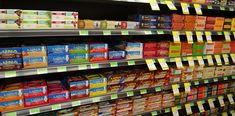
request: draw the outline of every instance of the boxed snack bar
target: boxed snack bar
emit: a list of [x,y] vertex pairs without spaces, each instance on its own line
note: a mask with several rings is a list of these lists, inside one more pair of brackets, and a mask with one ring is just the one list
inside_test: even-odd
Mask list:
[[219,31],[223,30],[224,20],[224,18],[222,17],[216,17],[215,23],[214,30]]
[[47,51],[48,55],[55,55],[68,54],[69,53],[69,49],[68,45],[54,45],[52,46],[47,46]]
[[192,55],[203,55],[204,45],[204,43],[193,43],[192,50],[193,48],[193,52]]
[[50,11],[36,10],[22,10],[21,18],[23,19],[32,20],[30,19],[45,20],[50,20],[51,18],[51,12]]
[[8,70],[17,69],[21,69],[22,67],[22,59],[20,58],[17,58],[13,59],[8,59],[0,60],[0,70]]
[[115,103],[107,102],[100,102],[98,105],[99,109],[98,107],[99,110],[98,113],[100,116],[115,115],[116,109],[116,104]]
[[126,44],[125,42],[126,46],[125,50],[128,51],[143,51],[143,43],[137,42],[126,42]]
[[143,58],[143,51],[126,51],[126,59],[138,59]]
[[108,44],[104,43],[95,43],[93,44],[89,44],[89,53],[95,53],[108,52]]
[[46,104],[48,103],[48,99],[47,96],[39,96],[37,97],[25,98],[25,104],[24,102],[25,106],[25,107],[29,107],[41,105]]
[[73,21],[67,20],[69,21],[51,21],[51,29],[77,29],[78,27],[78,22],[77,21]]
[[144,42],[143,46],[144,44],[143,48],[144,52],[145,50],[152,51],[156,50],[158,43],[156,42]]
[[26,47],[22,47],[22,54],[24,58],[29,57],[40,57],[47,56],[46,47],[44,46],[24,46]]
[[0,111],[3,112],[3,111],[16,110],[22,108],[24,108],[24,100],[20,99],[21,100],[17,100],[2,102],[0,102]]
[[22,21],[20,20],[22,19],[0,19],[0,29],[20,29]]
[[230,42],[223,42],[222,50],[221,53],[230,53]]
[[157,51],[146,51],[146,49],[143,53],[143,57],[146,58],[153,58],[157,56]]
[[106,72],[102,74],[107,78],[107,85],[111,85],[123,83],[123,82],[125,78],[123,73],[125,72],[122,71],[108,71],[110,72]]
[[213,78],[214,76],[215,71],[215,67],[205,67],[203,73],[203,78],[205,79],[209,78]]
[[92,62],[105,61],[109,60],[108,59],[108,57],[107,52],[102,52],[98,53],[90,53],[89,56],[89,61]]
[[172,29],[172,23],[170,22],[165,23],[163,22],[159,22],[157,25],[157,29]]
[[187,42],[182,42],[182,46],[181,55],[184,56],[188,56],[192,55],[192,44],[186,43]]
[[51,20],[54,21],[72,21],[70,20],[74,21],[77,21],[78,19],[78,12],[66,11],[51,11]]
[[115,85],[109,85],[107,91],[109,93],[118,93],[122,92],[122,91],[124,87],[123,85],[119,84]]
[[8,84],[4,86],[1,88],[0,89],[0,100],[1,102],[5,101],[9,101],[22,99],[24,98],[22,92],[23,94],[22,90],[23,92],[23,84],[21,83],[14,83],[12,84]]
[[185,19],[185,16],[183,15],[173,14],[172,17],[173,15],[172,22],[175,23],[183,23]]
[[158,16],[158,22],[164,22],[169,23],[167,22],[172,22],[172,16],[170,15],[171,16],[167,15],[160,15],[162,16]]
[[49,81],[51,82],[47,82],[48,90],[48,99],[49,103],[54,103],[66,101],[70,99],[69,96],[69,92],[65,87],[60,81]]
[[123,91],[127,91],[132,90],[135,88],[136,84],[136,82],[128,82],[124,84],[124,86]]
[[85,54],[89,53],[88,50],[88,44],[70,44],[69,47],[69,53],[72,54]]
[[69,77],[67,80],[68,86],[69,84],[70,91],[77,90],[81,90],[90,88],[89,87],[89,83],[87,79],[88,78],[86,78],[82,76],[76,76],[74,77]]
[[47,67],[48,66],[47,57],[45,56],[43,57],[30,57],[32,58],[29,57],[23,58],[23,66],[24,68],[28,68],[43,67]]
[[21,13],[23,12],[19,9],[0,9],[0,19],[17,19],[21,18]]
[[107,87],[105,86],[96,88],[91,88],[89,89],[90,95],[91,96],[95,96],[102,95],[107,93]]
[[123,50],[109,50],[108,54],[109,56],[109,60],[116,60],[125,59],[125,51]]
[[204,52],[202,53],[207,54],[214,54],[214,44],[216,43],[205,43]]
[[107,80],[103,75],[99,74],[95,74],[91,75],[86,75],[84,76],[88,79],[89,83],[89,88],[95,88],[102,87],[107,85]]
[[127,17],[131,20],[134,20],[140,22],[156,22],[158,18],[158,16],[156,15],[133,15],[135,16],[131,16]]
[[89,97],[89,89],[84,89],[82,90],[76,90],[70,91],[71,100],[72,99],[77,99],[82,98]]
[[127,21],[127,28],[125,29],[139,29],[139,22]]
[[22,52],[21,48],[15,47],[11,47],[13,48],[0,48],[0,59],[5,59],[18,58],[22,58]]
[[51,27],[50,20],[39,20],[35,19],[31,20],[23,19],[21,25],[21,27],[19,28],[24,29],[50,29]]
[[49,55],[48,58],[48,64],[49,66],[56,65],[60,65],[69,64],[69,55],[64,55],[66,54],[62,55]]
[[69,60],[70,64],[76,64],[85,62],[89,62],[89,59],[88,54],[70,54],[69,56]]
[[171,42],[170,44],[169,51],[169,57],[176,57],[181,55],[181,43],[175,43]]
[[139,27],[143,29],[156,29],[157,27],[157,22],[140,22]]
[[33,81],[30,81],[24,82],[24,87],[23,94],[25,98],[29,98],[34,97],[43,96],[47,95],[47,88],[45,80],[37,80]]

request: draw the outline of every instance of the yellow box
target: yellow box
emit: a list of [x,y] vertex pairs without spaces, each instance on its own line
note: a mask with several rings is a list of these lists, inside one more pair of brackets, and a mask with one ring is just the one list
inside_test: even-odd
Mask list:
[[234,31],[235,31],[235,18],[233,18],[232,21],[231,26],[231,30]]
[[107,93],[107,87],[105,86],[97,88],[91,88],[89,89],[90,95],[91,96],[97,96],[102,95]]

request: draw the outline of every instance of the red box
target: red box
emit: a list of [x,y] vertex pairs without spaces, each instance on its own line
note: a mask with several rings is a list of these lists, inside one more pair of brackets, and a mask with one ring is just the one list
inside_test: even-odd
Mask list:
[[216,18],[217,17],[207,17],[206,24],[215,24]]
[[184,30],[194,30],[195,24],[196,23],[184,23]]
[[77,76],[75,77],[69,77],[68,82],[70,89],[70,91],[77,90],[89,89],[89,84],[87,79],[86,78],[86,77]]
[[184,28],[184,23],[172,23],[172,29],[175,30],[183,30]]
[[183,15],[173,14],[172,21],[174,23],[183,23],[184,21],[185,16]]
[[190,15],[185,15],[185,19],[184,22],[187,23],[195,23],[196,20],[196,16]]
[[213,30],[214,28],[214,24],[206,24],[205,29],[206,30]]
[[69,94],[69,90],[66,89],[64,85],[61,85],[63,84],[59,81],[54,81],[56,82],[52,81],[54,82],[49,82],[48,85],[48,97],[49,103],[56,103],[66,101],[70,99]]
[[143,54],[144,58],[153,58],[157,56],[157,51],[144,51],[144,56]]
[[145,42],[144,45],[144,51],[147,50],[151,51],[156,50],[158,43],[156,42]]
[[47,95],[47,86],[45,80],[37,80],[33,81],[29,81],[24,83],[24,88],[23,93],[25,98],[29,98],[34,97],[43,96]]

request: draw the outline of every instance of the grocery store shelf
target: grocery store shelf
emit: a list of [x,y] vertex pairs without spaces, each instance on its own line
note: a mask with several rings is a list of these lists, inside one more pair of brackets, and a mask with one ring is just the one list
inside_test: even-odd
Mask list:
[[[118,60],[103,62],[87,63],[72,65],[73,64],[58,66],[53,66],[41,68],[23,69],[19,70],[1,71],[0,72],[0,79],[3,78],[9,78],[25,76],[37,75],[53,73],[67,72],[74,71],[82,70],[97,69],[106,68],[119,67],[126,66],[141,65],[146,64],[146,59],[136,59],[134,60]],[[164,58],[166,62],[175,62],[175,57],[170,58],[168,57],[166,58]],[[182,61],[188,61],[187,58],[188,57],[176,57],[182,59]],[[156,62],[158,62],[157,59],[159,58],[149,58],[152,59]],[[197,56],[193,56],[194,60],[197,60]],[[204,54],[203,59],[206,59],[206,55],[205,56]],[[221,57],[222,59],[222,54]],[[229,54],[228,56],[230,56]]]
[[[121,35],[155,35],[168,34],[172,34],[172,30],[158,29],[140,29],[136,30],[132,29],[119,29],[111,30],[113,29],[108,30],[94,29],[86,29],[88,30],[80,29],[0,29],[0,38],[20,37],[47,37],[52,36],[50,37],[65,36],[102,36]],[[210,31],[212,35],[222,35],[224,34],[223,32],[225,31]],[[179,31],[180,33],[180,35],[186,35],[186,31]],[[196,31],[190,31],[193,32],[193,35],[196,35]],[[225,32],[230,32],[232,36],[232,31],[227,31]],[[203,32],[207,32],[205,31],[200,31]]]
[[[161,86],[145,89],[134,90],[132,91],[123,92],[116,94],[108,94],[100,96],[95,97],[91,97],[77,100],[74,100],[66,102],[55,104],[51,104],[34,107],[26,108],[21,109],[12,111],[4,112],[2,112],[2,116],[22,116],[35,114],[52,111],[53,110],[58,110],[73,107],[88,104],[105,101],[111,100],[128,97],[136,96],[150,93],[154,93],[162,91],[170,91],[172,90],[171,85],[167,86]],[[234,76],[227,76],[226,80],[224,77],[217,77],[216,82],[215,79],[216,78],[206,79],[208,83],[204,83],[206,82],[203,80],[194,81],[190,82],[192,85],[193,86],[203,85],[205,84],[217,82],[222,82],[220,83],[235,81],[235,80]],[[183,88],[184,84],[185,83],[178,83],[180,86],[180,88]],[[53,109],[56,107],[57,107],[57,109]],[[33,112],[33,111],[37,111],[38,112]]]

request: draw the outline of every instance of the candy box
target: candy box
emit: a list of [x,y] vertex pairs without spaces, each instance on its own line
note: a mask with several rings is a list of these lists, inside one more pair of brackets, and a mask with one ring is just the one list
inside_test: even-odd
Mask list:
[[209,78],[213,78],[214,76],[215,71],[215,67],[205,67],[203,73],[203,78],[205,79]]
[[91,96],[95,96],[102,95],[107,93],[107,87],[105,86],[96,88],[91,88],[89,89],[90,95]]
[[143,57],[146,58],[153,58],[157,56],[157,51],[144,51],[143,53]]
[[141,27],[139,28],[146,29],[156,29],[157,27],[157,22],[140,22],[139,26]]
[[172,43],[171,41],[169,49],[169,57],[173,57],[180,56],[181,52],[181,43]]
[[193,48],[193,52],[192,55],[203,55],[204,45],[204,43],[193,43],[192,50]]
[[20,29],[20,28],[22,21],[21,19],[0,19],[0,29]]
[[142,70],[142,72],[141,70],[139,74],[136,78],[136,81],[141,81],[151,79],[153,78],[154,74],[153,72]]
[[168,22],[166,23],[171,22],[172,22],[172,16],[164,15],[158,17],[158,22]]
[[29,107],[41,105],[46,104],[48,103],[48,99],[47,96],[39,96],[37,97],[25,98],[25,104],[24,102],[25,106],[25,107]]
[[107,78],[107,85],[111,85],[123,83],[124,79],[124,74],[123,73],[125,72],[119,71],[109,71],[111,72],[106,72],[102,74]]
[[214,43],[205,43],[204,52],[204,54],[214,54]]
[[184,22],[187,23],[195,23],[196,19],[196,16],[190,15],[186,15],[184,16],[185,18]]
[[126,59],[138,59],[143,58],[143,51],[126,51]]
[[152,51],[156,50],[158,44],[156,43],[158,42],[145,42],[144,45],[143,49],[145,50]]
[[78,20],[78,12],[63,11],[51,11],[51,20],[54,21],[64,21],[68,20],[68,21],[72,20],[73,21]]
[[[78,28],[92,29],[96,28],[96,26],[94,24],[96,23],[92,20],[78,20]],[[101,22],[100,25],[102,24]],[[107,24],[106,25],[107,27]]]
[[172,17],[173,15],[172,22],[175,23],[183,23],[184,21],[185,16],[183,15],[173,14]]
[[82,98],[89,97],[89,89],[84,89],[82,90],[76,90],[70,91],[70,93],[71,99],[75,99]]
[[88,44],[70,44],[69,47],[69,53],[72,54],[87,54],[88,52]]
[[183,29],[186,30],[194,30],[195,24],[196,23],[184,23],[184,25]]
[[8,70],[17,69],[21,69],[22,67],[22,59],[20,58],[16,58],[14,59],[10,59],[0,60],[0,70]]
[[99,53],[90,53],[89,56],[89,61],[92,62],[106,61],[108,60],[108,57],[107,52],[101,52]]
[[127,82],[131,82],[135,80],[138,75],[137,74],[135,71],[136,70],[132,71],[123,71],[125,72],[122,72],[126,74],[122,77],[124,77],[123,83]]
[[104,52],[108,52],[108,44],[102,43],[96,43],[94,44],[90,44],[89,46],[89,50],[90,52],[88,53],[97,53]]
[[0,48],[0,59],[5,59],[18,58],[22,58],[22,52],[21,48],[15,47],[11,47],[13,48]]
[[125,59],[125,51],[121,50],[112,50],[114,51],[110,51],[108,52],[109,58],[109,60],[116,60]]
[[50,29],[51,28],[51,24],[50,20],[41,20],[33,19],[31,20],[23,19],[21,25],[22,26],[19,28],[23,29]]
[[16,110],[22,108],[24,108],[24,100],[20,99],[21,100],[17,100],[2,102],[0,102],[0,111],[2,112],[10,110]]
[[184,23],[172,23],[172,30],[183,30],[184,26]]
[[116,84],[118,85],[109,85],[107,91],[109,93],[119,93],[123,90],[124,86],[120,84]]
[[23,47],[22,48],[22,52],[23,58],[30,57],[40,57],[47,56],[46,47],[44,46],[31,46],[25,47],[27,46]]
[[21,17],[22,19],[26,19],[30,20],[31,19],[46,20],[50,20],[51,19],[50,15],[51,17],[51,12],[50,11],[36,10],[22,10],[22,14]]
[[158,79],[165,78],[167,76],[168,72],[166,71],[155,71],[154,74],[153,78]]
[[49,66],[56,65],[60,65],[69,64],[69,55],[63,54],[65,55],[48,55],[48,64]]
[[69,56],[69,60],[70,64],[76,64],[85,62],[89,62],[88,54],[70,54]]
[[69,77],[67,80],[67,81],[69,85],[70,91],[79,90],[88,89],[89,88],[89,84],[87,78],[81,76],[78,76],[74,77]]
[[50,25],[51,23],[51,29],[77,29],[78,27],[78,22],[76,21],[72,21],[68,20],[70,21],[51,21]]
[[156,22],[158,18],[158,16],[156,15],[136,15],[128,17],[130,20],[134,20],[140,22]]
[[124,86],[123,91],[127,91],[132,90],[135,88],[136,84],[136,82],[126,82],[128,83],[124,83]]
[[99,74],[96,74],[92,75],[86,75],[84,76],[88,79],[89,83],[89,88],[97,88],[102,87],[107,85],[107,80],[103,75]]
[[21,16],[22,11],[19,9],[0,9],[0,19],[19,19]]
[[128,51],[143,51],[143,43],[137,42],[126,42],[126,44],[125,42],[126,46],[125,50]]
[[117,28],[121,26],[117,25],[119,24],[118,21],[107,21],[107,29],[117,29],[115,28],[119,29]]
[[29,57],[23,58],[23,67],[26,68],[30,68],[43,67],[47,67],[48,66],[47,57],[45,56],[43,57],[30,57],[32,58]]
[[69,91],[60,83],[52,83],[48,82],[48,99],[49,103],[54,103],[66,101],[70,99],[69,96]]
[[69,49],[68,45],[54,45],[52,46],[47,46],[47,51],[48,55],[55,55],[68,54],[69,53]]
[[129,21],[127,21],[127,28],[125,29],[139,29],[139,22]]
[[23,93],[22,95],[23,91],[22,93],[23,89],[23,85],[20,83],[13,83],[15,84],[10,84],[6,85],[1,88],[0,89],[0,100],[1,102],[6,101],[11,101],[16,100],[23,99]]
[[34,81],[30,81],[24,82],[24,87],[23,94],[25,98],[29,98],[34,97],[43,96],[47,95],[47,89],[46,82],[43,80],[36,80]]
[[151,87],[152,80],[143,80],[145,81],[141,81],[137,82],[137,87],[136,85],[135,89],[140,89],[147,88]]
[[171,29],[172,27],[172,23],[170,22],[165,23],[161,22],[160,21],[157,25],[157,29]]

